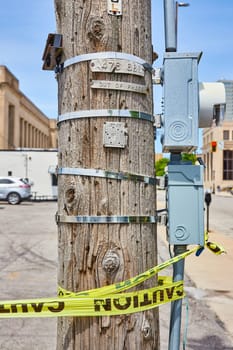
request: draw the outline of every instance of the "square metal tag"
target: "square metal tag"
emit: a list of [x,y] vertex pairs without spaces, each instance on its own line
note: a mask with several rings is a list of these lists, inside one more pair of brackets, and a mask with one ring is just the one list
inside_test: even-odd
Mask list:
[[127,144],[127,128],[125,127],[125,123],[119,122],[106,122],[104,123],[103,136],[103,143],[104,147],[106,147],[125,148]]

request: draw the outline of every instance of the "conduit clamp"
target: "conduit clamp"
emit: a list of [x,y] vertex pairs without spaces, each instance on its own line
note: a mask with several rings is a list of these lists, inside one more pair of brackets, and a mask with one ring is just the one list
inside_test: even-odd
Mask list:
[[56,73],[60,73],[66,68],[74,64],[95,59],[116,59],[129,60],[133,62],[141,64],[146,70],[152,73],[153,69],[152,65],[147,62],[141,58],[137,56],[130,54],[119,52],[105,51],[107,52],[99,52],[84,54],[78,55],[68,59],[61,64],[56,68]]
[[127,173],[121,172],[119,173],[111,171],[96,169],[74,168],[65,167],[63,168],[58,168],[57,171],[57,175],[70,175],[85,176],[96,177],[112,179],[121,180],[133,180],[131,181],[146,183],[144,184],[156,185],[156,178],[142,175]]
[[87,118],[106,117],[110,117],[129,118],[140,119],[149,121],[153,123],[154,123],[154,116],[150,114],[144,112],[125,109],[100,109],[96,110],[94,109],[92,110],[85,110],[70,112],[63,114],[58,116],[57,124],[64,121],[77,119],[82,118]]
[[81,224],[139,224],[156,223],[157,221],[157,216],[72,216],[66,215],[56,214],[56,224],[60,223]]

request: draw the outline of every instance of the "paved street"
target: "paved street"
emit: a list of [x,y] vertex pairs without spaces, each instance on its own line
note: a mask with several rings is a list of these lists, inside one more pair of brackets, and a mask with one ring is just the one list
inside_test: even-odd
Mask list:
[[[0,254],[0,281],[1,287],[0,300],[20,299],[52,296],[56,295],[57,283],[56,267],[57,265],[57,241],[56,226],[54,218],[56,210],[56,203],[23,203],[19,205],[13,206],[0,202],[0,233],[1,237]],[[42,319],[38,318],[26,319],[8,319],[0,320],[0,350],[54,350],[56,342],[56,319]]]
[[[52,296],[56,295],[57,281],[57,237],[54,217],[56,210],[56,203],[44,203],[23,203],[18,206],[11,206],[5,203],[0,203],[0,232],[1,236],[0,257],[0,267],[1,271],[0,278],[1,285],[0,300]],[[224,301],[226,310],[233,309],[230,303],[232,299],[228,298],[232,294],[221,293],[221,288],[227,289],[228,286],[218,286],[219,273],[218,268],[221,257],[209,256],[204,251],[202,260],[198,258],[198,264],[194,263],[187,259],[187,270],[190,274],[186,275],[185,282],[186,289],[189,296],[189,321],[187,341],[187,350],[233,350],[233,343],[230,338],[230,333],[218,315],[218,309]],[[56,319],[44,319],[34,318],[32,319],[10,319],[0,320],[0,350],[56,350]],[[160,308],[161,350],[167,350],[167,341],[168,337],[170,305],[165,305]],[[168,249],[165,237],[165,231],[163,226],[158,226],[158,249],[159,261],[163,261],[169,258]],[[206,272],[202,265],[207,267],[210,261],[214,271]],[[183,322],[185,322],[186,309],[184,303],[183,312]],[[210,291],[213,289],[212,280],[215,284],[215,294],[211,295]],[[158,196],[162,201],[163,195],[161,191]],[[229,242],[233,242],[232,238],[228,237]],[[192,266],[198,266],[193,271]],[[225,312],[230,318],[231,314]],[[215,204],[213,198],[213,209]],[[228,259],[232,256],[228,254]]]
[[[191,305],[189,309],[195,321],[195,326],[193,322],[190,331],[194,333],[188,339],[188,349],[233,349],[233,283],[231,278],[233,262],[233,224],[232,213],[233,197],[229,194],[220,194],[212,195],[212,200],[210,208],[210,230],[209,237],[210,241],[216,242],[224,246],[227,253],[220,256],[216,256],[207,249],[197,258],[194,254],[187,258],[185,264],[186,281],[185,286]],[[158,226],[158,241],[162,246],[167,245],[165,231],[164,227]],[[158,208],[165,208],[165,191],[157,191]],[[201,315],[199,319],[194,316],[198,309]],[[219,331],[213,331],[217,324],[221,326]],[[208,334],[204,336],[202,333],[207,331]],[[195,330],[197,324],[199,324],[199,329]],[[197,331],[198,336],[195,336],[195,331]],[[215,319],[216,325],[212,320]],[[165,257],[166,250],[163,255]],[[211,340],[213,342],[210,347]]]
[[210,231],[221,232],[230,237],[233,238],[233,195],[221,193],[221,194],[212,195],[212,201],[210,205]]

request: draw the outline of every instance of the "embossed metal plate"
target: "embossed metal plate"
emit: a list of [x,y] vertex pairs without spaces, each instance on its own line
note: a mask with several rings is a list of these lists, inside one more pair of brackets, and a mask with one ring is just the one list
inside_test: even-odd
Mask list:
[[96,80],[92,80],[91,87],[91,88],[98,89],[105,89],[118,90],[131,91],[137,93],[146,94],[147,92],[147,87],[144,85],[132,83],[122,82],[114,81]]
[[139,63],[128,60],[118,59],[113,59],[95,59],[91,60],[90,64],[90,68],[92,72],[97,72],[116,73],[131,74],[133,75],[144,76],[145,71],[144,67],[140,64]]

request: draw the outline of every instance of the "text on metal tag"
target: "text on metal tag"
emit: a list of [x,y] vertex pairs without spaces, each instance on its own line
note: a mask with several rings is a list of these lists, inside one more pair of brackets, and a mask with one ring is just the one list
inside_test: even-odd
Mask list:
[[95,59],[91,60],[90,64],[90,68],[92,72],[97,72],[116,73],[120,73],[136,75],[140,76],[144,76],[145,69],[144,68],[141,64],[129,60],[117,59],[113,59]]
[[116,90],[131,91],[137,93],[146,94],[147,92],[147,87],[144,85],[132,83],[116,81],[95,80],[94,80],[92,80],[91,87],[91,88],[98,89],[109,89]]

